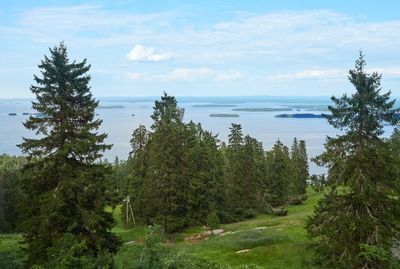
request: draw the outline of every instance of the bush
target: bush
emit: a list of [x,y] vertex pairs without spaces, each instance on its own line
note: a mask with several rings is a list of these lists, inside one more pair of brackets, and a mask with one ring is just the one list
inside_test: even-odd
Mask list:
[[299,205],[306,201],[307,199],[307,195],[305,194],[299,194],[301,195],[297,195],[289,197],[288,204],[295,205]]
[[113,258],[111,254],[107,253],[102,253],[98,257],[94,257],[91,252],[86,245],[84,241],[80,241],[77,237],[72,234],[66,233],[62,239],[57,242],[55,246],[49,249],[49,256],[51,259],[46,263],[45,268],[68,269],[80,268],[83,269],[95,269],[100,268],[104,269],[113,267]]
[[165,258],[164,263],[165,269],[222,269],[222,267],[216,264],[187,254],[183,252],[178,253]]
[[17,269],[24,268],[24,255],[23,251],[19,249],[14,249],[16,250],[9,250],[0,252],[0,268],[3,269]]
[[150,226],[147,231],[147,235],[144,244],[141,246],[125,246],[117,256],[117,268],[130,269],[224,269],[221,266],[182,252],[176,252],[162,245],[163,233],[160,226]]
[[220,228],[220,220],[218,216],[215,211],[212,211],[212,212],[208,214],[207,219],[207,225],[212,229],[216,229]]

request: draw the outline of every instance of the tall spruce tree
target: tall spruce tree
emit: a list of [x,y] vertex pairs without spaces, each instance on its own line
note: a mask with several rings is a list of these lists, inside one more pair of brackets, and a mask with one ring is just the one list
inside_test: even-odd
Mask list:
[[244,139],[243,150],[243,175],[244,183],[242,197],[246,212],[245,217],[252,217],[256,215],[258,210],[262,210],[265,187],[264,189],[263,184],[265,181],[265,157],[263,148],[262,143],[253,138],[248,135],[246,135]]
[[36,84],[30,87],[37,100],[32,103],[34,109],[41,114],[37,117],[31,116],[24,124],[25,128],[37,132],[38,138],[24,138],[20,146],[23,152],[28,158],[29,162],[24,168],[23,189],[26,195],[21,204],[21,219],[19,227],[27,244],[29,265],[44,265],[52,263],[54,248],[63,245],[66,238],[77,243],[82,250],[78,255],[96,259],[117,251],[120,245],[119,241],[111,231],[114,221],[112,215],[104,210],[111,200],[107,184],[108,169],[106,165],[98,161],[104,151],[112,147],[103,142],[108,135],[96,133],[102,121],[95,118],[95,109],[99,103],[92,98],[89,85],[90,77],[87,73],[90,68],[85,59],[81,62],[69,62],[66,46],[62,43],[50,49],[50,56],[45,56],[40,65],[41,76],[33,76]]
[[290,177],[290,181],[289,194],[293,196],[301,196],[306,194],[307,182],[309,177],[308,164],[308,158],[304,139],[299,141],[295,138],[292,145],[290,153],[291,173]]
[[370,74],[366,73],[364,56],[361,51],[354,69],[349,71],[349,79],[355,88],[355,93],[338,98],[332,97],[334,105],[329,107],[332,114],[327,121],[334,127],[342,130],[344,134],[333,138],[328,136],[325,146],[325,152],[316,159],[317,164],[326,166],[328,170],[327,184],[331,187],[330,192],[318,204],[313,215],[308,221],[307,227],[309,235],[319,239],[316,249],[318,257],[317,261],[323,268],[390,268],[390,250],[396,235],[399,230],[400,208],[400,186],[396,171],[396,163],[389,145],[382,138],[384,126],[399,124],[398,110],[393,109],[394,100],[390,101],[390,93],[381,93],[381,76],[377,72]]
[[234,221],[239,220],[244,218],[246,205],[247,201],[243,201],[245,200],[243,195],[246,187],[246,183],[244,178],[243,147],[243,137],[242,128],[240,124],[232,124],[230,131],[228,145],[226,151],[225,177],[226,199],[228,207],[229,221]]
[[267,153],[267,165],[268,187],[269,190],[268,195],[268,202],[273,206],[282,206],[287,202],[289,191],[290,164],[288,148],[282,144],[283,143],[278,140],[275,144],[272,150]]
[[131,142],[133,150],[128,160],[129,176],[128,188],[132,194],[133,204],[133,210],[137,219],[141,222],[149,224],[160,224],[168,232],[177,232],[190,225],[204,225],[209,213],[214,212],[220,215],[224,206],[222,177],[223,173],[223,160],[221,152],[219,151],[217,138],[211,133],[203,130],[200,124],[190,123],[186,124],[182,122],[183,110],[178,108],[175,98],[165,93],[160,100],[155,102],[153,116],[152,132],[149,132],[142,126],[135,130]]

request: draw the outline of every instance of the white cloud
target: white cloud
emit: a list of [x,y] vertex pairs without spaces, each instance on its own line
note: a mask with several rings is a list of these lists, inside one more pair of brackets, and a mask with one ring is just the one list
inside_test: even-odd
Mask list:
[[200,79],[209,78],[215,75],[216,73],[217,72],[209,68],[179,68],[174,70],[170,73],[165,76],[166,79],[173,80],[198,80]]
[[379,67],[375,68],[367,68],[366,71],[371,73],[372,72],[376,72],[380,73],[384,76],[393,76],[395,77],[400,76],[400,67]]
[[148,75],[146,73],[134,72],[129,72],[128,74],[127,72],[127,77],[133,80],[138,80],[142,78],[144,78]]
[[158,53],[156,53],[154,48],[147,48],[139,44],[138,44],[127,54],[127,58],[129,61],[142,62],[155,62],[168,61],[172,59],[172,52]]
[[[71,49],[71,55],[78,58],[86,57],[94,67],[113,71],[96,75],[104,81],[118,73],[123,87],[130,88],[132,81],[139,82],[146,81],[146,86],[160,88],[164,83],[177,81],[215,83],[219,86],[234,80],[233,90],[247,95],[246,89],[252,89],[260,94],[282,94],[277,85],[290,85],[310,92],[313,84],[319,90],[343,89],[346,84],[348,70],[354,66],[354,61],[360,48],[366,52],[368,67],[380,66],[369,70],[382,72],[384,81],[386,77],[393,78],[388,87],[396,88],[400,74],[398,49],[400,45],[400,19],[376,21],[330,10],[281,11],[265,13],[243,13],[231,14],[230,19],[218,21],[214,24],[207,20],[191,23],[192,18],[190,13],[172,12],[137,14],[128,10],[108,9],[93,4],[71,6],[44,7],[27,10],[19,14],[13,22],[0,26],[0,37],[17,47],[14,54],[1,54],[4,63],[14,63],[16,68],[24,67],[28,58],[33,69],[47,47],[63,39]],[[159,62],[173,59],[169,65],[137,65],[135,71],[130,73],[131,65],[126,60],[141,62]],[[18,51],[31,51],[31,55],[21,55]],[[268,89],[266,81],[273,82],[274,86]]]
[[346,75],[346,71],[339,69],[311,69],[309,70],[304,70],[291,73],[281,73],[273,75],[268,75],[266,79],[276,81],[281,81],[297,79],[325,79],[340,78],[344,78]]
[[138,79],[149,80],[174,81],[184,81],[189,82],[202,81],[225,81],[234,80],[238,79],[242,77],[238,71],[228,72],[224,72],[216,70],[209,68],[204,67],[200,68],[178,68],[166,73],[162,74],[151,74],[145,73],[131,72],[127,73],[127,78],[134,80],[140,80]]

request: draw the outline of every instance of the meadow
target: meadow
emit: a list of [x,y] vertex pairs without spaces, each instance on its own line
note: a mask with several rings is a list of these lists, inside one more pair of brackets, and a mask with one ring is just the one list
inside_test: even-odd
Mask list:
[[[276,216],[265,214],[245,221],[222,225],[223,235],[211,236],[206,240],[202,240],[198,242],[188,242],[183,239],[204,231],[205,227],[193,227],[181,233],[170,235],[164,245],[178,252],[183,252],[191,255],[223,266],[232,267],[248,265],[255,265],[261,268],[277,269],[286,268],[312,268],[309,262],[313,255],[313,251],[309,247],[310,243],[305,228],[306,218],[312,214],[314,206],[323,194],[315,192],[309,187],[307,201],[300,205],[288,205],[288,216]],[[117,223],[113,230],[125,244],[115,258],[116,267],[122,269],[129,258],[130,250],[138,246],[143,242],[146,232],[146,226],[138,226],[128,229],[124,228],[120,215],[120,207],[113,209],[114,216]],[[23,252],[19,243],[23,238],[17,234],[1,234],[0,239],[0,254],[8,251],[9,255],[0,255],[4,259],[8,257],[17,261],[16,257],[21,257]]]

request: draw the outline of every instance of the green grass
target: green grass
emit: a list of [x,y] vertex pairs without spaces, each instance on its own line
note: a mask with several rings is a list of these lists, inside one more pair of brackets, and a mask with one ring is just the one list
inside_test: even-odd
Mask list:
[[[273,269],[308,268],[306,262],[312,258],[313,252],[307,247],[310,242],[304,227],[308,216],[312,215],[314,206],[323,194],[315,193],[310,189],[308,193],[308,198],[305,204],[289,206],[287,216],[281,217],[269,215],[261,215],[253,219],[235,223],[223,225],[222,226],[227,235],[210,237],[209,239],[198,243],[192,244],[187,243],[183,239],[195,233],[203,231],[203,227],[193,227],[188,229],[181,233],[172,236],[173,240],[168,246],[178,251],[183,251],[187,253],[222,265],[231,266],[254,264],[266,268]],[[116,220],[116,225],[113,230],[125,243],[131,241],[142,242],[146,231],[145,227],[141,226],[128,229],[124,228],[120,216],[120,207],[113,209],[106,209],[112,212]],[[13,234],[9,235],[0,235],[0,251],[17,250],[19,247],[18,242],[22,239],[20,235]],[[116,263],[118,268],[123,268],[119,257],[132,255],[134,249],[134,245],[124,244],[121,254],[116,257]],[[249,250],[246,252],[236,253],[241,250]]]
[[6,251],[13,250],[16,248],[18,248],[18,244],[21,240],[22,242],[22,236],[18,234],[0,234],[0,252]]
[[[219,236],[214,236],[204,241],[194,244],[189,244],[182,239],[196,233],[203,231],[203,227],[192,227],[179,234],[174,235],[174,243],[168,245],[178,251],[183,251],[187,253],[222,265],[231,266],[254,264],[266,268],[286,269],[311,268],[307,265],[307,261],[311,259],[313,255],[312,251],[308,249],[309,240],[305,228],[307,218],[312,215],[314,207],[318,200],[322,198],[322,194],[316,193],[309,188],[307,201],[303,204],[299,205],[293,205],[288,207],[288,215],[283,217],[268,215],[261,215],[253,219],[230,224],[222,225],[222,227],[229,235]],[[121,221],[114,230],[125,242],[130,241],[142,241],[145,231],[143,227],[139,227],[126,230],[121,227]],[[117,209],[114,213],[116,218],[119,218],[119,213]],[[248,252],[236,253],[241,250],[249,250]],[[130,246],[124,246],[124,251],[126,252]]]

